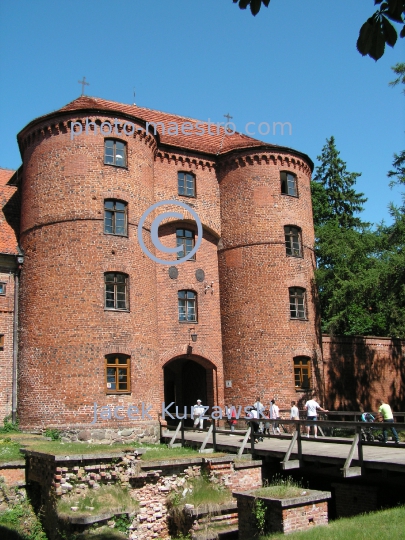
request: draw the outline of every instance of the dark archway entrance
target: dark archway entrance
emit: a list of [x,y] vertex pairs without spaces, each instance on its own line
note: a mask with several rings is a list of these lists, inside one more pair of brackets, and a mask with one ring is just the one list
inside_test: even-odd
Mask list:
[[[197,399],[201,399],[202,403],[211,407],[214,405],[214,394],[213,381],[214,369],[205,367],[196,361],[186,357],[182,357],[169,362],[164,368],[164,396],[166,407],[172,402],[175,404],[169,408],[169,412],[174,416],[176,405],[178,409],[179,416],[183,416],[184,407],[187,407],[187,414],[190,414],[190,407],[196,404]],[[177,423],[178,421],[167,418],[167,421],[171,423]],[[192,423],[188,420],[187,425]]]

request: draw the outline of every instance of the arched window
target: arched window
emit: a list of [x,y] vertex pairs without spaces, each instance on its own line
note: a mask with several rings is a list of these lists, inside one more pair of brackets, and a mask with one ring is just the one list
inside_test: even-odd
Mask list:
[[106,393],[130,393],[130,357],[122,354],[110,354],[105,356],[106,368]]
[[113,199],[109,199],[104,201],[104,230],[105,234],[120,235],[124,236],[127,235],[127,203]]
[[[182,250],[177,252],[177,260],[184,257],[191,252],[195,245],[195,234],[193,231],[186,229],[176,229],[176,237],[177,247],[182,246]],[[195,253],[191,258],[187,260],[195,260]]]
[[297,180],[296,176],[290,172],[284,171],[280,171],[281,189],[281,193],[284,194],[296,197],[298,197]]
[[311,362],[309,357],[302,356],[298,356],[293,359],[294,365],[294,371],[295,389],[309,389],[311,384]]
[[302,257],[301,229],[297,227],[288,225],[284,227],[285,238],[286,254],[289,256],[298,257]]
[[104,163],[107,164],[123,167],[127,167],[126,150],[126,143],[118,140],[110,139],[105,139]]
[[195,175],[191,173],[179,171],[178,174],[178,194],[183,196],[192,197],[196,197],[196,182]]
[[289,287],[290,311],[290,315],[292,319],[306,319],[306,293],[305,289],[297,287]]
[[179,290],[178,293],[178,308],[179,322],[197,322],[197,295],[194,291],[188,290]]
[[110,272],[104,274],[105,282],[105,309],[122,310],[129,310],[128,293],[128,275],[121,273],[114,273]]

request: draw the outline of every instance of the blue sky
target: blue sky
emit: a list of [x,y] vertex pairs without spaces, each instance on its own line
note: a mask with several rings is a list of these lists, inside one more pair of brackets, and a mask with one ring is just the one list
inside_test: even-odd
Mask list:
[[125,103],[133,103],[135,87],[137,105],[200,119],[222,122],[226,113],[230,112],[238,130],[244,133],[246,122],[291,122],[293,134],[256,136],[267,142],[288,146],[307,153],[315,162],[327,137],[333,136],[350,172],[362,172],[356,187],[368,197],[362,218],[371,222],[390,221],[387,209],[389,201],[399,202],[399,189],[389,190],[386,174],[391,167],[393,154],[404,149],[404,98],[399,87],[392,88],[387,85],[395,77],[390,67],[404,59],[404,38],[392,49],[388,46],[384,56],[377,62],[358,53],[355,46],[360,27],[375,10],[373,0],[274,0],[254,18],[229,0],[157,0],[148,2],[136,0],[71,0],[67,1],[43,0],[8,0],[0,3],[1,34],[0,41],[1,167],[17,168],[21,162],[15,135],[32,119],[57,109],[79,96],[82,88],[77,81],[85,75],[90,84],[86,89],[86,94]]

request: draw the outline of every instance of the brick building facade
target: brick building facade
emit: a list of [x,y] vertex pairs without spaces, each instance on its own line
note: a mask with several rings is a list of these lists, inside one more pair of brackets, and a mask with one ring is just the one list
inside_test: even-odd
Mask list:
[[[259,394],[265,402],[276,396],[281,406],[288,406],[291,399],[306,399],[309,387],[323,389],[321,347],[313,273],[315,265],[310,180],[313,164],[306,155],[292,149],[272,145],[195,120],[139,107],[83,96],[57,111],[32,121],[17,136],[24,165],[15,173],[2,171],[3,218],[0,234],[6,233],[1,257],[7,257],[12,268],[1,267],[0,281],[8,282],[5,299],[0,294],[1,320],[4,336],[0,406],[3,417],[10,412],[13,358],[18,361],[18,414],[22,428],[89,426],[93,420],[95,406],[104,408],[93,427],[111,427],[149,423],[146,413],[143,421],[134,408],[146,404],[155,422],[164,403],[174,402],[181,413],[199,398],[209,406],[250,405]],[[180,211],[174,203],[148,214],[141,235],[148,251],[173,264],[158,264],[146,255],[138,240],[138,223],[146,210],[162,200],[183,202],[196,211],[203,228],[201,243],[194,258],[177,265],[174,256],[155,250],[150,229],[154,218],[163,211]],[[194,218],[183,210],[184,219],[164,218],[159,229],[159,239],[166,247],[182,247],[184,256],[199,239]],[[20,280],[17,321],[12,305],[14,279]],[[15,261],[23,254],[23,266]],[[18,350],[15,334],[18,327]]]

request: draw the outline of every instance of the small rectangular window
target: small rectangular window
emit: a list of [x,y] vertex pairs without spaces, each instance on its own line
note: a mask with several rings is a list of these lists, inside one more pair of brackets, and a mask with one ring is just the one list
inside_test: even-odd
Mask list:
[[4,335],[2,334],[0,334],[0,351],[3,351],[4,349]]
[[298,227],[288,226],[284,227],[285,236],[286,254],[290,256],[297,257],[302,257],[301,240],[301,232]]
[[122,355],[108,355],[106,358],[106,393],[126,393],[130,392],[130,357]]
[[196,195],[195,177],[193,174],[184,172],[178,172],[178,194],[184,196],[191,197],[195,197]]
[[[177,252],[177,259],[181,259],[187,255],[193,250],[195,243],[195,236],[193,231],[185,229],[176,229],[176,237],[177,247],[181,246],[183,249]],[[191,258],[187,260],[195,260],[195,253]]]
[[107,164],[114,165],[122,167],[126,167],[127,163],[126,154],[126,143],[117,140],[107,139],[106,138],[105,143],[104,163]]
[[105,200],[104,205],[104,232],[108,234],[126,236],[127,234],[127,204],[124,202],[116,200]]
[[290,307],[290,315],[292,319],[306,319],[306,290],[301,288],[295,287],[289,289]]
[[105,273],[105,309],[128,310],[128,293],[127,288],[128,282],[128,278],[125,274],[117,273]]
[[295,388],[300,389],[309,389],[311,382],[311,365],[310,358],[306,357],[295,357],[294,360],[294,370]]
[[197,322],[197,294],[193,291],[187,290],[183,290],[178,292],[178,302],[179,322]]
[[281,193],[291,196],[298,197],[297,183],[297,179],[295,175],[291,173],[284,171],[280,171],[281,189]]
[[5,295],[6,293],[6,283],[2,282],[0,282],[0,295]]

